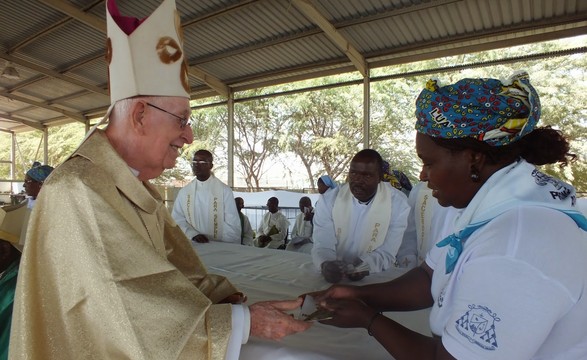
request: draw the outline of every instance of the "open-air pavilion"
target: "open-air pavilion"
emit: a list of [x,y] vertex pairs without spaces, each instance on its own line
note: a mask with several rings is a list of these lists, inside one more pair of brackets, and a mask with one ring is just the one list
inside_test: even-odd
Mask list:
[[[176,0],[185,36],[184,50],[188,58],[192,100],[219,96],[228,106],[229,125],[233,123],[233,107],[238,93],[247,90],[324,76],[353,72],[361,75],[364,92],[364,118],[363,127],[365,147],[369,144],[369,107],[371,70],[386,66],[587,34],[587,0],[275,0]],[[104,58],[106,38],[105,7],[103,0],[7,0],[0,3],[0,130],[12,134],[13,139],[20,132],[35,130],[43,131],[45,161],[49,144],[47,128],[73,122],[83,123],[87,129],[104,115],[109,105],[107,65]],[[117,0],[123,15],[147,16],[158,6],[159,0]],[[233,184],[232,142],[228,145],[228,184]],[[11,159],[0,159],[10,164],[13,175],[16,160],[13,149]],[[229,126],[229,139],[233,138],[233,129]]]

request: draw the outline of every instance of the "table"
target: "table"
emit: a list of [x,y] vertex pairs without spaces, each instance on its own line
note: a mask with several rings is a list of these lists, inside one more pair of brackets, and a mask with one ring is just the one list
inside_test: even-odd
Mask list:
[[[212,242],[205,244],[194,244],[195,249],[210,272],[224,276],[248,296],[247,303],[251,304],[258,301],[292,299],[303,293],[324,289],[330,286],[313,266],[310,255],[296,252],[272,249],[265,249],[226,243]],[[313,327],[305,332],[286,337],[281,342],[274,342],[253,338],[242,348],[240,359],[249,360],[277,359],[282,360],[307,359],[316,360],[354,360],[358,359],[373,360],[392,358],[377,341],[368,335],[365,329],[343,329],[316,323]],[[383,314],[411,329],[430,336],[428,321],[429,309],[411,312],[390,312]],[[385,272],[374,274],[352,284],[363,284],[383,282],[399,276],[406,271],[401,269],[392,269]]]

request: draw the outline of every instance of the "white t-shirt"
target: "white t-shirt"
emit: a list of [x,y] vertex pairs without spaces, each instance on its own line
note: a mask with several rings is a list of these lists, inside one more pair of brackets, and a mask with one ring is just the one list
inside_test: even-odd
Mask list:
[[430,315],[431,330],[434,334],[442,336],[443,345],[456,359],[550,359],[587,359],[587,241],[587,233],[578,228],[574,221],[562,212],[541,207],[522,207],[505,212],[477,230],[466,240],[463,251],[452,273],[445,274],[445,257],[449,247],[432,248],[426,260],[427,264],[434,269],[431,291],[435,302]]

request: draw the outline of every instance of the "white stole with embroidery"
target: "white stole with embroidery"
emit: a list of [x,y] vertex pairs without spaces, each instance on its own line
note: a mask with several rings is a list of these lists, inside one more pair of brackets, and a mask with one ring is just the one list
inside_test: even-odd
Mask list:
[[432,190],[426,186],[422,186],[416,195],[415,212],[416,217],[415,222],[416,226],[417,246],[418,259],[420,264],[424,259],[430,246],[429,245],[430,240],[431,224],[432,219],[436,200],[432,196]]
[[[221,240],[223,235],[224,211],[223,201],[224,197],[224,185],[213,175],[211,175],[205,182],[201,182],[196,179],[191,183],[193,190],[187,191],[187,198],[184,204],[184,213],[187,214],[186,219],[189,224],[200,233],[213,236],[214,239]],[[196,219],[196,211],[208,211],[208,223],[204,224]],[[202,193],[209,193],[210,199],[210,203],[203,203],[198,196],[198,192]],[[206,226],[203,230],[202,226]]]
[[[366,223],[362,224],[365,233],[364,238],[360,239],[361,243],[359,247],[362,253],[370,253],[379,247],[384,243],[389,225],[391,220],[392,198],[391,188],[386,187],[384,183],[379,183],[375,196],[371,201],[370,207],[365,217]],[[338,242],[337,247],[345,248],[347,242],[356,239],[349,239],[349,235],[350,231],[349,227],[353,206],[353,197],[348,184],[341,186],[335,201],[332,214],[336,237]]]

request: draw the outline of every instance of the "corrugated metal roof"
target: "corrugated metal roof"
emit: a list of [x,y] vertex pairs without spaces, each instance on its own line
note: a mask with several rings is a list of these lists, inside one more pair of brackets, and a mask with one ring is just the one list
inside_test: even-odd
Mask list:
[[[185,40],[184,49],[190,64],[196,70],[189,75],[193,98],[220,95],[226,88],[235,91],[342,72],[355,71],[359,74],[366,63],[372,68],[405,62],[583,34],[587,34],[587,0],[197,0],[176,0],[184,29]],[[18,121],[42,127],[72,121],[85,121],[102,114],[109,105],[107,86],[107,68],[104,60],[105,30],[105,6],[103,0],[2,0],[0,4],[0,59],[0,70],[10,61],[21,75],[17,81],[0,77],[0,129],[19,131],[31,129]],[[161,0],[117,0],[121,13],[141,18],[147,16],[160,4]],[[345,50],[357,56],[351,61]],[[210,85],[206,79],[216,79]]]

